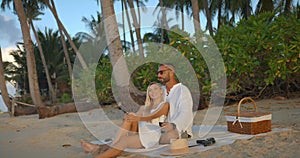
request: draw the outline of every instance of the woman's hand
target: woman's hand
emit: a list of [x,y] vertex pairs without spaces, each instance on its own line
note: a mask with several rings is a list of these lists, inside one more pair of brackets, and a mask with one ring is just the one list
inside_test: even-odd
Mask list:
[[140,121],[140,116],[139,116],[134,113],[128,113],[125,117],[127,118],[124,118],[128,121],[132,122],[136,122]]

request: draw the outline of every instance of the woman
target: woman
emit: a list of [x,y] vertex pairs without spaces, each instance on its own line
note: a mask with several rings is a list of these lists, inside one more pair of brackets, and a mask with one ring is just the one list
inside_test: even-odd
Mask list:
[[123,123],[113,142],[111,143],[110,148],[107,146],[101,146],[89,143],[81,140],[81,145],[83,149],[87,152],[93,152],[101,150],[106,150],[106,151],[96,156],[96,158],[109,157],[114,157],[120,155],[122,151],[126,148],[135,148],[133,149],[149,148],[159,143],[161,133],[161,129],[159,126],[159,121],[161,117],[165,118],[168,113],[169,107],[169,103],[165,102],[164,101],[163,89],[159,83],[151,83],[147,89],[147,94],[145,104],[144,106],[141,106],[137,113],[128,113],[125,115]]

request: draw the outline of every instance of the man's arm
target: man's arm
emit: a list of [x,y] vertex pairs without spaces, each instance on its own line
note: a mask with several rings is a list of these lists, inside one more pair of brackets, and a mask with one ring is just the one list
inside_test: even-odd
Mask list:
[[175,123],[176,127],[180,133],[188,129],[189,127],[193,122],[193,110],[192,112],[193,106],[193,102],[191,94],[188,88],[184,86],[182,86],[180,91],[178,105],[176,105],[176,114],[173,118],[171,122],[174,123]]

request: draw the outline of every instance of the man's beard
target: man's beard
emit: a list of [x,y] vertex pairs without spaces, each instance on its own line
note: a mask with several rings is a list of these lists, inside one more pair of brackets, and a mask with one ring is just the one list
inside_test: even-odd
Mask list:
[[168,77],[164,78],[159,78],[159,80],[161,83],[165,85],[169,80],[170,82],[170,78]]

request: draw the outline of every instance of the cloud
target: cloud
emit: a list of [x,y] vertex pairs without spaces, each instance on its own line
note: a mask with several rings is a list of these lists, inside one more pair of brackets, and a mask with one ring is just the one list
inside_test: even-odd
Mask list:
[[2,60],[5,61],[14,62],[14,60],[13,56],[10,55],[10,52],[17,49],[17,48],[12,46],[12,47],[1,48],[2,56]]
[[17,21],[7,16],[1,15],[0,16],[0,39],[2,44],[5,43],[7,45],[15,45],[17,41],[20,41],[22,36],[21,35],[21,31],[17,26]]

